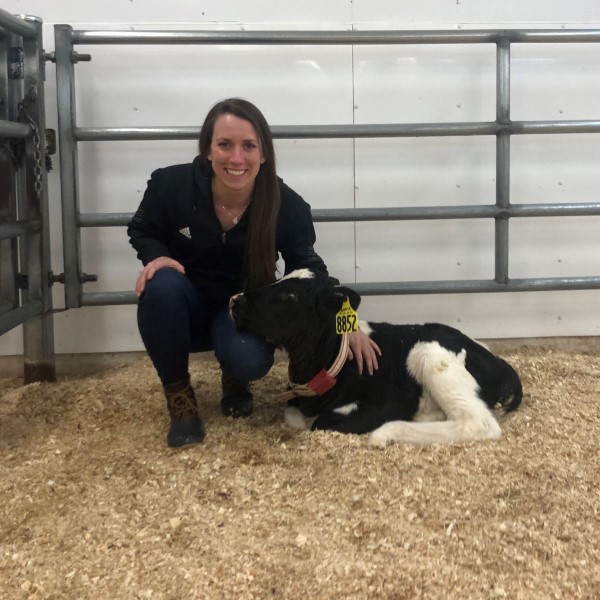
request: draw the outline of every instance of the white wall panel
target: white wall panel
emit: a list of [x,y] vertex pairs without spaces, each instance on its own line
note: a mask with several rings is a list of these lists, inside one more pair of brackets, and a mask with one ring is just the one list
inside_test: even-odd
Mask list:
[[212,22],[245,23],[276,23],[281,26],[289,23],[310,22],[320,24],[324,22],[341,23],[351,22],[351,0],[302,0],[302,3],[290,3],[277,0],[255,0],[248,2],[213,0],[175,0],[169,3],[162,0],[90,0],[78,3],[70,0],[4,0],[3,9],[16,14],[30,14],[42,16],[46,21],[57,23],[124,23],[143,24],[166,23],[208,23]]
[[600,217],[533,218],[513,219],[510,226],[511,236],[510,273],[512,277],[573,277],[598,275],[600,271],[600,244],[599,237]]
[[495,117],[495,45],[433,45],[355,46],[354,51],[355,77],[355,115],[357,123],[378,123],[389,122],[412,123],[471,121],[493,121]]
[[356,207],[430,206],[491,204],[495,203],[495,137],[490,136],[462,137],[362,139],[356,141]]
[[544,120],[597,119],[600,102],[600,54],[598,44],[572,44],[511,44],[511,115],[514,120]]
[[492,279],[494,275],[494,263],[493,220],[471,220],[405,221],[390,223],[357,223],[357,278],[358,282],[381,281],[404,281],[479,279]]
[[77,51],[92,53],[92,63],[80,63],[76,73],[78,96],[78,124],[84,126],[199,125],[210,108],[216,101],[229,96],[240,96],[250,99],[260,107],[271,124],[304,124],[330,122],[346,122],[351,119],[352,67],[351,48],[343,46],[197,46],[164,46],[154,49],[144,46],[82,46]]
[[569,22],[587,23],[600,20],[600,4],[595,0],[527,0],[421,0],[417,2],[406,0],[354,0],[352,16],[354,22],[363,23],[384,23],[391,28],[398,24],[408,27],[412,24],[445,24],[460,23],[492,28],[496,25],[509,24],[518,27],[524,24],[535,26]]
[[470,294],[426,295],[382,297],[366,297],[359,311],[360,317],[368,320],[413,323],[430,322],[442,322],[461,329],[469,335],[478,338],[517,338],[559,336],[600,336],[600,320],[596,318],[598,302],[598,292],[594,290],[575,291]]
[[539,136],[527,135],[513,136],[511,140],[511,198],[514,203],[598,202],[600,186],[600,134],[570,134],[556,135],[548,134]]

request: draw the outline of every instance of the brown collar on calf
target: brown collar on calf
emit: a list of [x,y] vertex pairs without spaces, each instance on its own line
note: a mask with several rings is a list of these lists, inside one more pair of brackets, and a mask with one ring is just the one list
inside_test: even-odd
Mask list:
[[349,339],[347,334],[343,334],[338,354],[331,367],[327,370],[323,369],[316,374],[310,381],[305,384],[299,384],[289,381],[291,389],[277,396],[278,400],[286,401],[296,396],[311,397],[324,394],[336,384],[336,377],[339,373],[347,360],[349,348]]

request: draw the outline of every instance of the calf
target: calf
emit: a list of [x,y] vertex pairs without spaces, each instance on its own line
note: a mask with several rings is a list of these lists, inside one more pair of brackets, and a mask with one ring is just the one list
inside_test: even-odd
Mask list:
[[272,285],[232,297],[230,304],[231,314],[238,327],[248,329],[283,347],[289,354],[290,401],[284,417],[290,426],[359,434],[369,433],[369,443],[383,446],[391,442],[420,444],[465,442],[500,437],[501,430],[490,409],[501,407],[507,412],[518,408],[522,398],[522,387],[518,375],[510,365],[458,330],[442,324],[405,325],[360,322],[360,328],[374,340],[382,351],[378,369],[373,375],[357,373],[356,361],[347,362],[347,334],[336,334],[336,316],[347,298],[355,311],[360,303],[360,296],[350,288],[336,285],[336,281],[304,269],[289,274]]

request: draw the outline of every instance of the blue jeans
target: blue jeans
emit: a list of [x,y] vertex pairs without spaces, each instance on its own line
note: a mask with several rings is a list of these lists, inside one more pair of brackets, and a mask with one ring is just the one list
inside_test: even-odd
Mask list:
[[250,332],[238,330],[230,317],[227,306],[215,306],[208,302],[186,276],[171,268],[166,268],[158,270],[153,278],[148,280],[138,303],[138,326],[144,344],[163,385],[179,382],[187,378],[189,353],[213,350],[223,372],[243,382],[259,379],[268,373],[273,364],[275,347],[264,339]]

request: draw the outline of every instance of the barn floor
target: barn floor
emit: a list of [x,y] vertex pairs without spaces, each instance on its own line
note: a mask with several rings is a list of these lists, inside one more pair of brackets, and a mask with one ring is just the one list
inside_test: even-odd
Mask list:
[[0,378],[0,598],[5,599],[240,599],[487,599],[600,598],[600,407],[600,356],[528,347],[504,355],[521,373],[526,393],[523,408],[500,421],[505,436],[497,442],[426,448],[395,446],[384,450],[368,447],[364,437],[292,431],[282,423],[282,407],[271,396],[285,387],[285,364],[277,364],[267,378],[255,385],[256,412],[248,421],[221,418],[218,406],[218,367],[204,360],[192,362],[191,372],[208,431],[204,445],[172,452],[165,445],[167,417],[159,384],[147,358],[93,376],[63,378],[59,383],[22,386],[18,378]]

